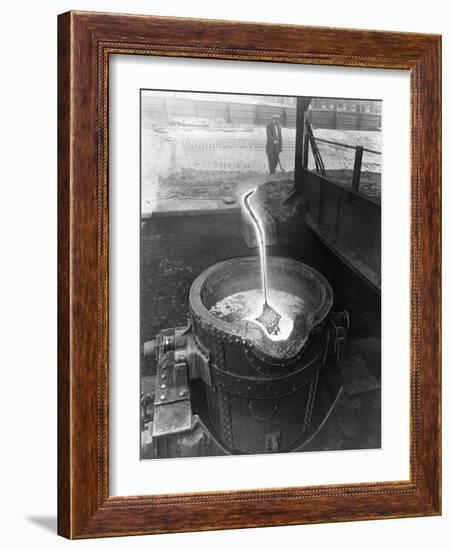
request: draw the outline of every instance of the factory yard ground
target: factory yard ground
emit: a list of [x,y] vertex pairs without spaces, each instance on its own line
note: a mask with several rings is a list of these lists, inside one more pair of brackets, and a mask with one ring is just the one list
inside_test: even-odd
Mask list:
[[[148,216],[155,212],[173,211],[178,201],[184,201],[187,209],[212,209],[227,203],[230,198],[237,199],[236,194],[237,187],[243,180],[268,173],[267,157],[265,153],[265,128],[237,128],[186,126],[167,126],[156,128],[144,128],[142,134],[142,215]],[[327,176],[341,185],[350,186],[354,161],[354,150],[322,142],[317,142],[325,167]],[[380,132],[316,129],[314,133],[316,137],[350,145],[361,145],[369,149],[380,151]],[[363,157],[360,192],[380,201],[381,183],[381,156],[366,152]],[[295,129],[282,128],[283,150],[280,156],[281,166],[287,179],[293,179],[295,147]],[[309,156],[309,168],[314,170],[314,160]]]

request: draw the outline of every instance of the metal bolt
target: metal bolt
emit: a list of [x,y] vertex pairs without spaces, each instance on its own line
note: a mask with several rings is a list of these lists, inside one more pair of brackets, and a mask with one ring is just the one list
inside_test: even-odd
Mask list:
[[160,400],[162,401],[165,400],[165,394],[161,394],[160,396]]
[[167,386],[164,382],[161,386],[161,389],[166,389]]
[[181,390],[180,390],[179,394],[180,396],[184,396],[185,394],[185,390],[183,389]]
[[161,377],[161,379],[166,379],[166,374],[162,374]]

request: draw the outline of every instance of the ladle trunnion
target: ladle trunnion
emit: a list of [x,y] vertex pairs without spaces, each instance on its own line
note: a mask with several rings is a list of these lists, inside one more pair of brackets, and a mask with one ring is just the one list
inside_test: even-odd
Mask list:
[[220,300],[237,292],[259,288],[261,278],[259,258],[255,256],[230,259],[208,268],[192,284],[189,295],[190,316],[188,326],[162,330],[155,339],[144,344],[144,355],[155,355],[157,366],[154,394],[142,395],[142,428],[147,427],[146,436],[143,440],[142,458],[155,458],[284,452],[302,450],[320,429],[330,414],[341,392],[341,381],[337,363],[341,341],[345,339],[349,321],[347,313],[332,313],[332,289],[322,275],[307,265],[286,258],[268,257],[269,289],[288,292],[302,300],[302,311],[295,317],[293,331],[286,340],[271,340],[263,328],[250,321],[225,322],[208,311]]

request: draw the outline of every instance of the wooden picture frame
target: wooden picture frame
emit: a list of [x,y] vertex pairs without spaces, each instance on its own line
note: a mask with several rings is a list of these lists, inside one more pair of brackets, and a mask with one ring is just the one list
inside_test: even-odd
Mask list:
[[[441,301],[441,38],[436,35],[325,28],[80,12],[60,14],[58,24],[58,210],[58,291],[59,295],[58,396],[58,533],[69,538],[80,538],[298,524],[436,515],[441,514],[441,338],[440,323]],[[411,253],[410,415],[410,480],[360,484],[149,496],[109,497],[109,359],[109,297],[108,112],[109,56],[113,54],[223,59],[409,70],[410,74],[411,118]]]

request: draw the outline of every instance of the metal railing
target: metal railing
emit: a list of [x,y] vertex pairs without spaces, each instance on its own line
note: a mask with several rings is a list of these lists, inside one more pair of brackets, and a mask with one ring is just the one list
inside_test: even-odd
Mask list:
[[360,183],[360,179],[362,168],[363,152],[381,156],[381,152],[376,150],[370,149],[360,145],[352,145],[325,139],[314,136],[312,128],[307,118],[305,121],[305,131],[303,155],[303,167],[308,169],[309,148],[311,147],[312,154],[314,159],[316,172],[326,178],[325,165],[318,147],[317,142],[325,143],[337,147],[355,150],[354,163],[351,182],[351,190],[356,193],[359,193]]

